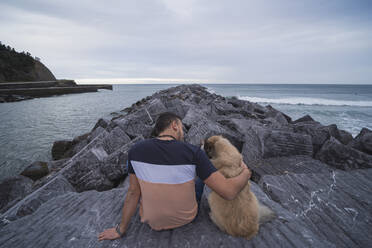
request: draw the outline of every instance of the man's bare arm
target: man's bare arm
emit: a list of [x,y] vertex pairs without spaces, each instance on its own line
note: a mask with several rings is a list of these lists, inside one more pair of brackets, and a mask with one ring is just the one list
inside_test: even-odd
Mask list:
[[131,218],[134,214],[136,210],[141,193],[139,183],[137,178],[135,174],[129,173],[130,184],[126,197],[122,211],[122,217],[120,225],[120,230],[123,234],[126,231],[129,224]]
[[251,173],[243,161],[241,165],[244,169],[243,170],[238,176],[230,178],[226,178],[218,171],[215,172],[210,175],[204,182],[209,187],[223,198],[227,200],[231,200],[235,198],[237,195],[244,187],[247,183],[251,175]]
[[[127,230],[131,217],[133,216],[136,210],[141,193],[140,188],[137,177],[136,178],[135,174],[129,173],[130,185],[128,190],[126,196],[122,210],[122,217],[120,225],[120,232],[123,233]],[[110,239],[110,240],[120,238],[120,234],[119,236],[114,226],[114,228],[107,229],[102,232],[98,235],[98,240],[100,241]]]

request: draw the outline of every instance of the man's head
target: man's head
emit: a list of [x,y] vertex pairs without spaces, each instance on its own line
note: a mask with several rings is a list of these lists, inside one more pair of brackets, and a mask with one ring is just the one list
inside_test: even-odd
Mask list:
[[164,112],[158,116],[155,126],[152,133],[153,136],[157,136],[166,134],[174,136],[177,140],[183,140],[184,138],[183,128],[182,121],[181,117],[171,112]]

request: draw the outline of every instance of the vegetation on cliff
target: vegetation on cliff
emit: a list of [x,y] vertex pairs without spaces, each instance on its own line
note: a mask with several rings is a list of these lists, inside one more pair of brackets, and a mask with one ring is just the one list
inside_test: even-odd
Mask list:
[[5,45],[0,42],[0,82],[14,82],[21,81],[25,82],[32,81],[41,81],[56,80],[56,79],[49,69],[43,65],[37,57],[33,58],[29,52],[24,52],[19,53],[13,48],[9,46]]

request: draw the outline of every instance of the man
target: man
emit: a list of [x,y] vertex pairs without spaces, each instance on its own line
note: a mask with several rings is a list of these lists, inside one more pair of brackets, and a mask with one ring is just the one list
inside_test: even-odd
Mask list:
[[241,165],[244,169],[238,176],[231,178],[225,178],[212,164],[203,150],[196,146],[183,142],[183,125],[180,117],[168,111],[160,115],[156,122],[153,134],[158,137],[137,142],[128,152],[128,169],[130,184],[122,211],[122,218],[120,224],[113,228],[107,229],[98,235],[98,240],[115,239],[122,237],[127,229],[131,218],[134,214],[138,203],[140,200],[140,207],[139,211],[142,222],[148,223],[153,230],[172,229],[189,223],[196,217],[201,196],[204,186],[203,182],[224,199],[231,200],[243,189],[252,174],[243,161]]

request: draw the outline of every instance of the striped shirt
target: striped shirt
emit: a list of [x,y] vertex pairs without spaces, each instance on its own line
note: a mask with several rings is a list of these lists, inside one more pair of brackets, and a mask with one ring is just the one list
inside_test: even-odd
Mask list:
[[140,212],[141,221],[149,224],[152,229],[158,230],[175,228],[186,224],[192,221],[195,217],[197,213],[197,204],[195,196],[195,187],[194,180],[197,175],[202,180],[207,179],[213,172],[217,171],[203,150],[196,146],[183,142],[175,140],[160,140],[156,138],[141,141],[132,146],[128,153],[128,173],[134,173],[138,179],[141,189]]

